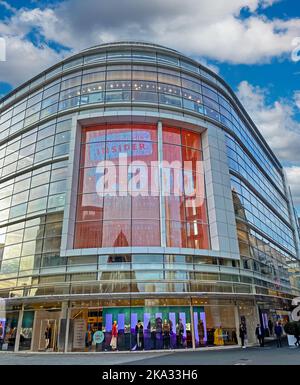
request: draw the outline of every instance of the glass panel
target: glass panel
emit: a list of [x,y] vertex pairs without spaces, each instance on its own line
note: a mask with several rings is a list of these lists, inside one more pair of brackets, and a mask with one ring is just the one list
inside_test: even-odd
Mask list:
[[95,71],[95,69],[92,70],[90,70],[84,71],[82,79],[82,84],[92,83],[99,82],[104,82],[105,80],[105,71],[91,72],[89,71]]
[[185,146],[191,147],[200,150],[201,148],[200,139],[200,135],[196,133],[189,131],[182,130],[182,145]]
[[141,220],[132,220],[132,246],[140,246],[144,247],[151,246],[160,246],[160,224],[158,220],[150,220],[145,219]]
[[77,220],[79,221],[96,220],[102,220],[103,216],[103,197],[99,197],[99,195],[95,193],[96,194],[85,194],[78,196],[77,213]]
[[168,247],[187,247],[187,241],[186,226],[184,222],[168,221],[166,221],[167,244]]
[[102,247],[126,247],[130,246],[131,242],[131,221],[117,220],[119,221],[103,221],[103,232]]
[[159,94],[159,102],[162,104],[170,105],[176,107],[182,107],[182,99],[178,97],[172,96],[171,95]]
[[167,127],[163,129],[163,142],[165,143],[169,143],[179,145],[181,144],[181,136],[180,129],[178,128]]

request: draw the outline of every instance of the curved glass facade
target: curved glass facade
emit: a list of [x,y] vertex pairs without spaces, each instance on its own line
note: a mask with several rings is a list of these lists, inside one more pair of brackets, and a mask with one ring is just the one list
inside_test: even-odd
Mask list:
[[[298,271],[299,237],[282,167],[231,90],[222,79],[201,65],[177,52],[160,46],[132,42],[104,45],[86,50],[54,66],[9,94],[0,104],[0,296],[7,299],[6,338],[10,349],[41,350],[45,349],[44,330],[50,321],[55,335],[47,349],[84,351],[94,349],[91,339],[96,330],[104,332],[104,340],[96,349],[111,349],[112,321],[116,320],[119,328],[118,345],[120,349],[154,349],[192,347],[214,344],[232,344],[238,341],[236,320],[247,318],[249,331],[257,323],[257,305],[262,322],[286,314],[290,299],[300,293],[295,275]],[[99,182],[109,171],[107,166],[99,172],[99,164],[106,160],[117,173],[126,167],[125,184],[120,178],[101,195],[97,187]],[[148,170],[146,179],[134,179],[142,170]],[[222,341],[216,337],[222,324],[224,331]],[[124,166],[120,154],[125,155],[128,164]],[[191,164],[187,171],[183,166],[184,162]],[[165,195],[166,185],[172,193]]]

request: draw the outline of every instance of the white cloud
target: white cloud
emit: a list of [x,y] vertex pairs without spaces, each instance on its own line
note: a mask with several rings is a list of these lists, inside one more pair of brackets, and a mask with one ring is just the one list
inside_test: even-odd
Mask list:
[[300,91],[295,91],[294,96],[295,103],[298,108],[300,109]]
[[[220,0],[212,2],[211,0],[186,0],[183,7],[182,0],[153,0],[149,2],[142,2],[138,0],[112,0],[108,3],[95,0],[67,0],[53,10],[35,10],[24,12],[18,16],[18,24],[36,23],[45,37],[77,49],[81,49],[93,44],[109,40],[134,39],[150,40],[176,48],[189,54],[235,63],[245,63],[249,64],[270,60],[270,58],[290,52],[292,39],[300,33],[300,19],[282,20],[270,20],[255,13],[259,6],[266,7],[271,5],[276,1],[244,0]],[[248,8],[253,15],[247,19],[242,19],[238,17],[242,8]]]
[[6,57],[6,61],[0,63],[0,81],[8,83],[12,85],[18,85],[41,72],[43,70],[57,62],[61,58],[58,54],[46,45],[37,47],[30,42],[16,37],[6,37],[6,46],[7,52]]
[[[0,35],[14,40],[15,44],[9,49],[10,63],[16,71],[16,80],[13,74],[8,74],[8,70],[2,69],[0,76],[3,81],[5,77],[15,85],[33,74],[36,69],[42,68],[52,63],[64,54],[59,55],[47,46],[36,47],[25,37],[34,27],[46,41],[52,41],[67,47],[73,52],[104,42],[120,40],[145,40],[166,45],[193,56],[222,61],[251,64],[263,62],[290,53],[292,39],[300,34],[300,19],[281,19],[271,20],[257,13],[257,9],[271,6],[279,0],[186,0],[183,4],[182,0],[154,0],[150,1],[130,0],[112,0],[108,1],[90,0],[66,0],[54,6],[41,9],[37,4],[36,8],[15,10],[11,7],[12,15],[8,20],[0,22]],[[240,17],[240,11],[245,8],[250,12],[250,17],[244,19]],[[32,59],[41,52],[38,64],[31,67]],[[29,52],[29,46],[33,54],[24,58],[23,51]],[[0,1],[0,5],[8,7],[8,3]],[[23,66],[29,68],[24,70]]]
[[16,10],[17,9],[12,6],[6,1],[0,1],[0,6],[4,7],[7,10],[11,12],[15,12]]

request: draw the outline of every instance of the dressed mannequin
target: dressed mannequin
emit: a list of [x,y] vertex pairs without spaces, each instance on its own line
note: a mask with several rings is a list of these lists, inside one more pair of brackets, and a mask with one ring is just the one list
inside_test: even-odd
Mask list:
[[156,343],[155,345],[157,350],[163,349],[163,323],[161,318],[159,317],[158,316],[155,320],[155,323]]
[[46,350],[50,347],[51,343],[52,329],[50,323],[48,323],[45,331],[45,348]]
[[156,325],[155,320],[152,320],[150,323],[151,339],[151,347],[152,349],[156,349]]
[[89,350],[91,349],[93,340],[93,333],[92,328],[89,328],[89,329],[86,334],[86,346],[88,349]]
[[204,340],[205,334],[203,321],[199,319],[197,327],[198,327],[199,344],[202,345],[204,345]]
[[164,349],[169,349],[170,347],[170,325],[165,318],[163,326],[163,333]]
[[0,322],[0,348],[2,351],[2,347],[4,338],[4,328],[1,320]]
[[139,319],[135,329],[136,335],[137,344],[137,348],[138,350],[142,350],[143,349],[144,341],[143,330],[143,326],[140,320]]
[[176,336],[177,348],[182,348],[183,346],[183,341],[184,327],[181,319],[179,319],[179,321],[177,325],[176,326]]
[[217,346],[223,346],[224,344],[223,333],[222,326],[221,326],[217,327],[217,328],[214,333],[214,344]]
[[117,350],[117,342],[118,332],[118,328],[117,321],[114,321],[112,328],[112,335],[110,345],[113,351]]

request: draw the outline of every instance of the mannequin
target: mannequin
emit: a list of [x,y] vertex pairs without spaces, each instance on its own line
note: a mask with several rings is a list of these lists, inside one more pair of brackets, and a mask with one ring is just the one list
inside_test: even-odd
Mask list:
[[3,325],[1,320],[0,323],[0,339],[3,339],[4,334],[4,330]]
[[163,333],[164,349],[170,349],[170,325],[165,318],[163,326]]
[[2,351],[2,347],[4,338],[4,327],[2,321],[0,321],[0,348]]
[[224,345],[223,334],[222,326],[221,326],[217,327],[217,328],[214,333],[214,344],[218,346],[222,346]]
[[114,321],[112,328],[112,335],[110,345],[113,351],[117,350],[117,342],[118,332],[118,328],[117,321]]
[[202,345],[204,345],[204,340],[205,334],[204,325],[202,320],[199,320],[198,323],[197,327],[198,327],[199,344]]
[[89,350],[91,349],[93,340],[93,333],[92,328],[89,328],[86,334],[86,346],[88,349]]
[[181,319],[179,319],[179,321],[177,325],[176,326],[176,336],[177,348],[182,348],[183,346],[183,342],[184,326]]
[[51,343],[52,330],[51,327],[50,323],[48,322],[45,332],[45,348],[46,350],[50,347]]
[[136,333],[137,343],[137,349],[142,350],[143,348],[144,341],[143,340],[143,326],[140,320],[138,320],[138,324],[136,326],[136,330],[135,328]]

